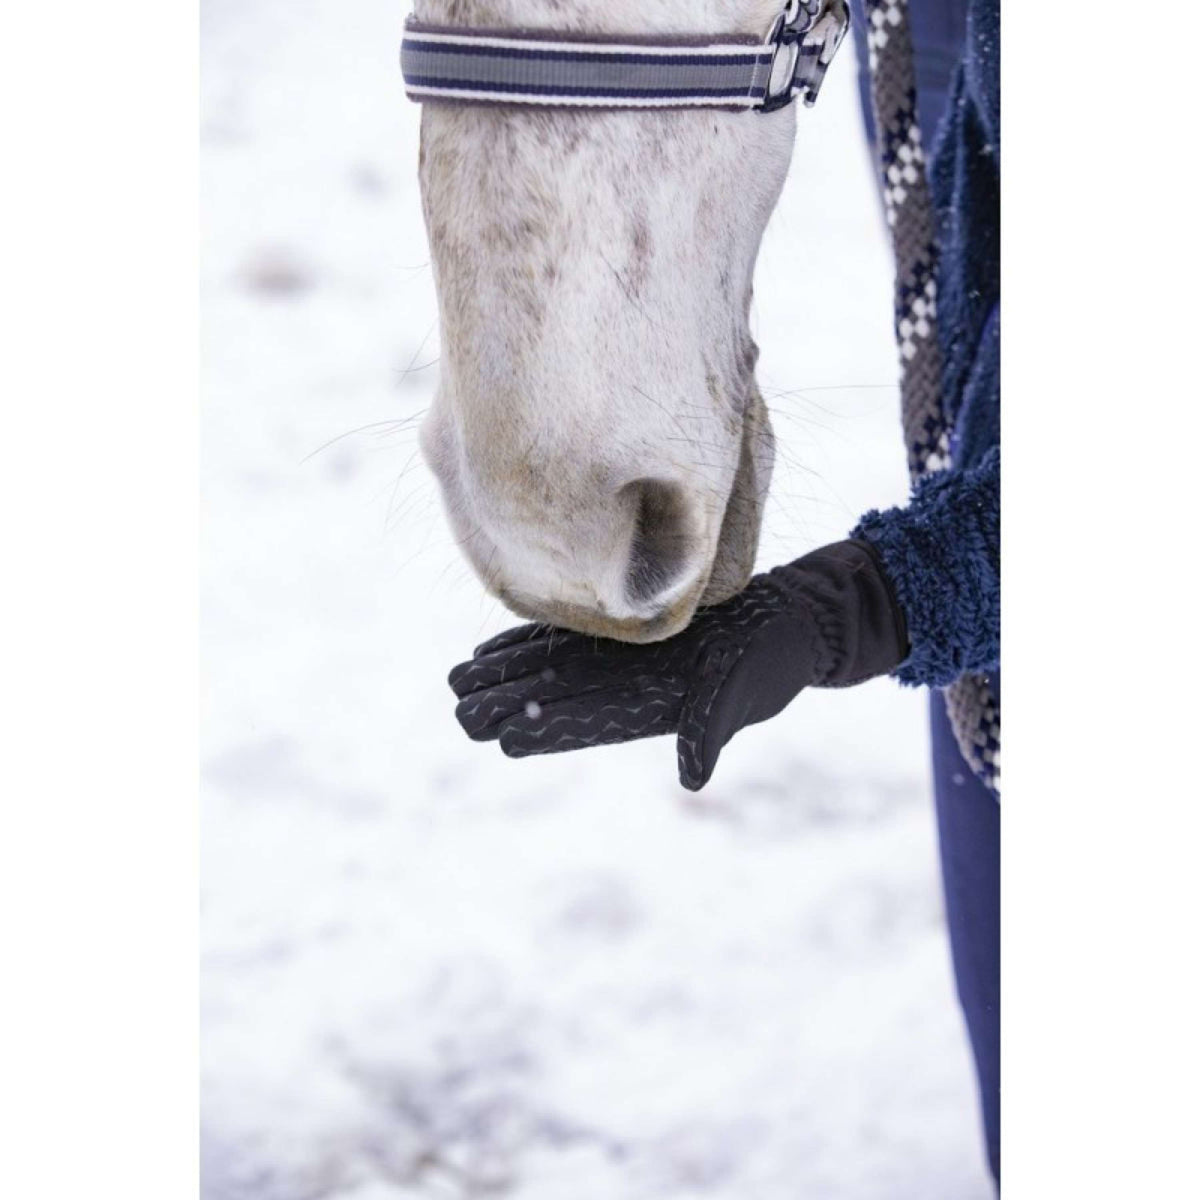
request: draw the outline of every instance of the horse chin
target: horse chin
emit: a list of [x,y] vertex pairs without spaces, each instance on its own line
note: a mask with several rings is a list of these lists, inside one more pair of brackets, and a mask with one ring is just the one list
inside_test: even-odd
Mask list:
[[707,585],[700,598],[700,606],[714,605],[731,598],[744,588],[752,576],[759,542],[763,509],[770,483],[774,460],[775,442],[769,414],[761,395],[755,386],[744,416],[739,464],[724,515],[715,556]]

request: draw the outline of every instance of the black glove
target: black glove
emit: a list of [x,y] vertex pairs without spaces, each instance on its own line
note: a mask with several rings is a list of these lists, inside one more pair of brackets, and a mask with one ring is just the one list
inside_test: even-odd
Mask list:
[[908,653],[904,618],[874,549],[864,541],[851,540],[828,546],[752,579],[742,592],[724,604],[699,610],[688,628],[663,642],[633,645],[536,624],[511,629],[478,647],[473,660],[455,667],[448,679],[459,700],[455,716],[473,740],[499,739],[504,754],[515,758],[676,732],[680,783],[696,791],[709,780],[722,748],[739,729],[778,714],[805,686],[849,686],[891,671]]

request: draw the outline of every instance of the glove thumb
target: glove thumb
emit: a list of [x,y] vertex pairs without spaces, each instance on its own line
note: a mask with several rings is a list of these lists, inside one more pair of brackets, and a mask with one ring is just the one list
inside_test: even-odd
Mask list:
[[733,735],[744,724],[723,700],[722,692],[731,668],[740,655],[740,647],[728,645],[709,655],[703,671],[685,698],[679,721],[677,737],[677,757],[680,785],[689,790],[698,792],[710,779],[722,750]]

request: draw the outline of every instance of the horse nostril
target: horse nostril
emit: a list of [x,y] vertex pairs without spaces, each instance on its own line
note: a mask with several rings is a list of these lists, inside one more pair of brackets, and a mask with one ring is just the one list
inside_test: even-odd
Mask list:
[[689,531],[687,504],[683,490],[672,482],[642,478],[624,486],[621,493],[633,496],[635,521],[625,580],[626,599],[635,604],[645,604],[662,594],[679,576],[692,557],[693,541]]

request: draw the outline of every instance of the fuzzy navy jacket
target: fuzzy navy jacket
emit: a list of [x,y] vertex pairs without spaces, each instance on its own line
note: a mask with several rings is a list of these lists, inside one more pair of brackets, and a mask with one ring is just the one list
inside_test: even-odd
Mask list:
[[[905,684],[945,686],[965,672],[988,673],[998,669],[1000,646],[1000,470],[999,189],[1000,167],[999,0],[968,0],[963,54],[949,81],[947,99],[934,144],[929,172],[939,234],[938,328],[943,354],[943,401],[952,431],[950,467],[919,480],[906,507],[867,513],[851,535],[869,540],[880,553],[908,622],[911,653],[894,673]],[[918,90],[922,94],[920,5],[914,2],[914,38],[917,46]]]

